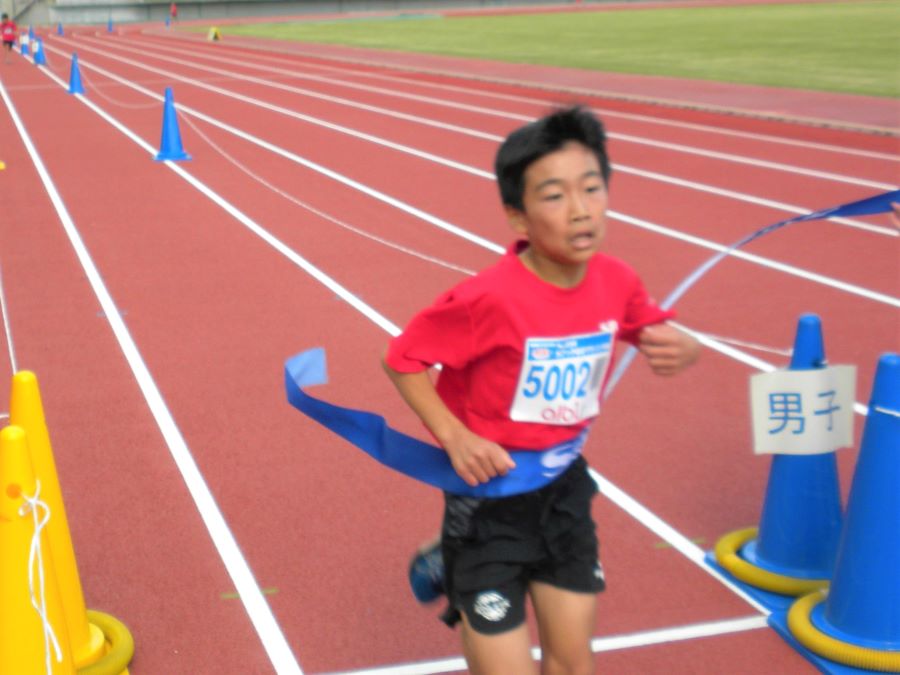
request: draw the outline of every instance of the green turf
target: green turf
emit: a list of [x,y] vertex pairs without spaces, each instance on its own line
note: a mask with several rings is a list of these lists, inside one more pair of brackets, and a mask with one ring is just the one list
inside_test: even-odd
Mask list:
[[391,49],[629,73],[648,74],[895,97],[900,96],[900,0],[860,0],[845,3],[756,5],[677,9],[637,10],[446,18],[422,12],[386,19],[372,18],[229,26],[224,33]]

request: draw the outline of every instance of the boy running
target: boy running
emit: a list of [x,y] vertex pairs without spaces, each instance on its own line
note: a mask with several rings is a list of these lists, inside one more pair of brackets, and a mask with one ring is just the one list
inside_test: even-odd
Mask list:
[[5,63],[9,63],[9,56],[15,43],[17,36],[17,27],[14,21],[10,19],[7,13],[3,13],[0,19],[0,38],[2,38],[4,49],[4,57]]
[[[494,161],[500,193],[510,225],[519,237],[498,263],[453,288],[413,318],[403,333],[390,342],[384,368],[404,399],[448,454],[455,471],[472,487],[515,469],[508,449],[542,451],[550,466],[569,465],[557,479],[531,492],[495,500],[446,493],[441,549],[448,609],[443,618],[451,626],[460,621],[463,650],[471,673],[520,675],[535,672],[525,618],[525,596],[530,596],[537,619],[543,656],[542,673],[592,674],[595,662],[589,644],[595,628],[596,594],[605,587],[590,506],[596,488],[580,452],[590,423],[599,412],[599,396],[608,371],[611,343],[615,338],[636,344],[656,374],[673,375],[692,363],[700,350],[696,340],[664,323],[672,314],[654,305],[634,271],[623,262],[598,252],[604,235],[610,171],[603,127],[587,110],[578,107],[561,110],[514,131],[502,144]],[[438,362],[443,366],[435,386],[427,370]]]

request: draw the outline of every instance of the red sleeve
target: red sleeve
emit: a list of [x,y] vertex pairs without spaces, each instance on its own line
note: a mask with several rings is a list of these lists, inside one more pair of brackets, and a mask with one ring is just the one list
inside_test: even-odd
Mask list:
[[675,317],[675,311],[661,309],[647,292],[639,278],[635,276],[633,289],[626,306],[625,316],[618,338],[636,345],[638,336],[643,327],[659,323]]
[[390,341],[386,358],[387,365],[399,372],[420,372],[438,363],[455,368],[462,368],[472,356],[473,323],[468,305],[452,290],[439,297],[435,303],[421,312],[413,318],[402,333]]

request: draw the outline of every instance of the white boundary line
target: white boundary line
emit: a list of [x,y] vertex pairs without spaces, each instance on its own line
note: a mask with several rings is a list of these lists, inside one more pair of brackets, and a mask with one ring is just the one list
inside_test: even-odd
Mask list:
[[[246,49],[256,52],[255,59],[279,63],[296,68],[304,58],[331,61],[337,65],[328,66],[310,62],[302,62],[302,67],[370,79],[383,80],[402,84],[465,94],[469,96],[486,98],[540,106],[543,111],[547,106],[547,100],[501,93],[489,90],[418,80],[358,69],[359,64],[321,54],[317,55],[291,51],[281,53],[295,55],[293,59],[272,56],[262,52],[258,44],[236,43],[232,39],[216,46],[217,51],[224,45],[229,48]],[[616,117],[638,122],[686,129],[706,133],[730,136],[758,141],[895,162],[900,161],[900,156],[836,145],[785,138],[759,133],[717,128],[711,126],[601,108],[594,109],[604,117]],[[196,51],[181,50],[165,43],[184,36],[144,29],[140,35],[145,38],[151,38],[147,42],[155,47],[165,44],[168,50],[180,53],[197,55]],[[192,46],[204,46],[203,58],[215,60],[207,42],[191,39]],[[356,83],[324,77],[327,81],[347,87],[365,87]],[[296,74],[293,76],[314,79],[310,74]],[[403,66],[394,64],[394,69],[403,70]],[[591,96],[602,98],[602,94],[592,94]],[[439,76],[443,73],[431,73]]]
[[[297,155],[181,104],[176,104],[177,109],[207,122],[356,189],[443,229],[495,252],[503,253],[503,247],[430,214]],[[227,91],[225,95],[283,114],[316,124],[424,159],[486,179],[494,180],[493,174],[462,163],[448,160],[444,158],[319,120],[276,105],[263,102]],[[900,308],[900,300],[882,293],[805,270],[795,266],[740,251],[732,251],[729,255],[872,300]],[[702,238],[686,234],[640,219],[609,210],[608,216],[648,230],[708,249],[720,251],[727,247]],[[158,100],[162,100],[161,96],[93,64],[82,60],[80,64]],[[167,73],[175,78],[217,93],[226,92],[219,88],[173,74]],[[127,62],[152,71],[157,70],[120,57],[109,57]]]
[[[0,94],[8,108],[21,138],[30,156],[74,250],[136,380],[217,550],[272,663],[278,673],[302,675],[302,671],[290,649],[243,555],[170,412],[94,263],[73,221],[1,81]],[[64,88],[66,84],[44,68],[40,69]],[[102,112],[83,97],[77,97],[97,112]]]
[[[475,130],[325,94],[273,81],[189,62],[188,67],[230,78],[249,82],[342,105],[492,141],[501,141],[503,137]],[[641,144],[738,163],[747,163],[764,168],[796,173],[826,180],[836,180],[880,190],[895,190],[895,185],[845,176],[777,163],[649,139],[610,132],[608,137]],[[734,191],[663,175],[657,172],[645,171],[626,166],[614,165],[616,170],[663,182],[670,182],[684,187],[706,191],[733,199],[749,201],[796,213],[806,213],[812,210],[762,199]],[[102,55],[154,72],[177,78],[195,86],[204,86],[200,81],[136,62],[121,56],[116,56],[105,50]],[[900,236],[895,229],[843,218],[834,218],[835,222],[893,237]],[[116,44],[118,50],[167,62],[185,65],[182,60]],[[475,111],[527,122],[533,117],[478,107]],[[410,97],[434,105],[449,105],[453,102],[409,95]],[[377,93],[399,97],[406,97],[401,93],[377,88]],[[294,71],[273,68],[276,72],[297,77],[304,76]],[[253,64],[243,64],[233,59],[216,59],[224,62],[259,68]],[[235,92],[215,88],[217,94],[241,96]],[[327,82],[327,78],[310,77]],[[175,50],[181,53],[190,53],[185,50]],[[88,38],[93,43],[96,39]]]
[[[7,342],[11,370],[14,375],[18,370],[15,354],[14,343],[12,336],[8,308],[5,296],[2,275],[2,267],[0,267],[0,311],[2,311],[2,319]],[[1,87],[3,82],[0,82]]]
[[[597,653],[655,645],[758,629],[767,627],[766,617],[752,616],[744,618],[694,624],[592,639],[591,646],[592,652]],[[467,666],[463,657],[454,657],[445,659],[330,673],[325,675],[433,675],[452,672],[465,671]],[[532,651],[532,656],[536,661],[541,657],[540,649],[535,647]]]

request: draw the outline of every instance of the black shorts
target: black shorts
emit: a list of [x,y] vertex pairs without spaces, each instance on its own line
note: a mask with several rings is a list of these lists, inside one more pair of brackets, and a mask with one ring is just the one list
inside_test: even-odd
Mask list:
[[537,491],[500,499],[464,497],[445,493],[445,509],[442,533],[442,551],[445,568],[445,584],[449,605],[442,619],[450,626],[456,625],[463,611],[473,629],[482,634],[497,634],[518,627],[525,620],[525,598],[530,582],[537,581],[575,592],[596,593],[605,589],[605,582],[598,556],[598,541],[590,510],[591,501],[598,488],[588,473],[585,460],[580,457],[558,479]]
[[12,50],[14,45],[14,41],[9,40],[4,40],[3,42],[4,48],[5,46],[7,50]]

